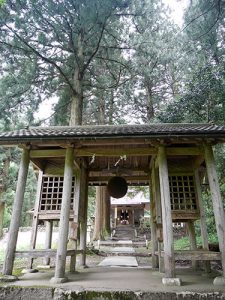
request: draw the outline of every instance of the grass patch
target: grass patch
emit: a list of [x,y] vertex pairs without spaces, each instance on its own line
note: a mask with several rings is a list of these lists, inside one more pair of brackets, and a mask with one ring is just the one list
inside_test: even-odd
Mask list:
[[14,271],[13,272],[12,275],[15,276],[19,277],[19,276],[23,275],[22,272],[23,268],[16,268],[12,270]]
[[[190,245],[189,238],[187,237],[182,237],[174,242],[174,249],[177,250],[188,250],[190,249]],[[216,235],[209,235],[208,240],[209,244],[218,244],[218,239]],[[199,236],[196,237],[197,247],[200,248],[202,247],[202,238]]]

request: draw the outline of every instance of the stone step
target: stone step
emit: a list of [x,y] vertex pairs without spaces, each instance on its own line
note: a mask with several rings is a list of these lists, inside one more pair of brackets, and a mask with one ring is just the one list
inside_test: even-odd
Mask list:
[[136,258],[131,256],[121,256],[119,257],[107,257],[102,261],[100,262],[98,266],[105,267],[112,267],[110,266],[117,267],[115,266],[122,267],[138,267],[138,264]]
[[130,247],[132,245],[133,248],[144,247],[146,247],[146,242],[132,242],[132,244],[130,243],[125,242],[123,243],[121,242],[119,243],[115,241],[116,242],[101,241],[100,244],[100,246],[115,247]]
[[105,257],[114,256],[124,256],[141,257],[150,257],[153,255],[150,253],[145,253],[129,252],[122,252],[106,251],[100,251],[99,250],[98,255]]

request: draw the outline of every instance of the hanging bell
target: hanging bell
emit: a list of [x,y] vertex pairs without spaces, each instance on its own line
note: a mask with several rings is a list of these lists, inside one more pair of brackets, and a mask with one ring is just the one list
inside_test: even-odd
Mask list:
[[113,177],[108,181],[108,183],[107,187],[109,195],[113,197],[114,198],[121,198],[126,195],[128,188],[126,180],[123,177],[117,176]]

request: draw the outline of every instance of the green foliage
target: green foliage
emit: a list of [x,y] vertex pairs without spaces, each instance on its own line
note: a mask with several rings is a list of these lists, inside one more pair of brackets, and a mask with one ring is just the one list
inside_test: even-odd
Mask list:
[[[31,114],[35,111],[42,100],[49,97],[56,96],[64,98],[65,92],[69,97],[67,103],[68,112],[73,98],[80,97],[81,106],[85,105],[83,95],[84,83],[89,85],[93,79],[98,80],[92,73],[94,69],[93,65],[94,59],[99,66],[105,59],[112,62],[112,54],[114,48],[120,52],[116,30],[121,30],[122,26],[120,20],[128,9],[130,0],[116,1],[109,0],[75,1],[37,0],[39,1],[28,0],[24,2],[14,0],[5,2],[4,9],[0,11],[0,26],[1,30],[0,39],[0,61],[2,78],[0,80],[0,101],[4,109],[13,110],[22,108]],[[61,105],[56,107],[62,114]]]
[[91,222],[93,217],[95,216],[95,205],[96,195],[96,191],[95,187],[89,187],[88,192],[88,222]]
[[181,238],[176,240],[174,244],[174,249],[177,250],[185,250],[190,249],[190,245],[189,238],[187,237],[183,237]]

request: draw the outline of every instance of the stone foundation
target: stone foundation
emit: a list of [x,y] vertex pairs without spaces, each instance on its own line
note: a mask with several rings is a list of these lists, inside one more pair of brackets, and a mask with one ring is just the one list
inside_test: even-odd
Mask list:
[[73,291],[59,288],[31,287],[27,288],[23,287],[0,287],[0,299],[3,300],[21,299],[22,300],[63,300],[109,300],[163,300],[167,299],[172,300],[186,300],[184,299],[193,300],[214,300],[225,299],[225,293],[216,292],[212,293],[206,293],[184,292],[179,293],[159,292],[143,292],[121,291],[84,291],[86,290],[78,291]]

